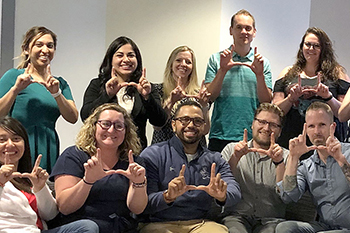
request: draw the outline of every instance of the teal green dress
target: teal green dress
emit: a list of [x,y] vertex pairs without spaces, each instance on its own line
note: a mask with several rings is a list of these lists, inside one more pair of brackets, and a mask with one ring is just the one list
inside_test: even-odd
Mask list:
[[[20,121],[26,129],[28,134],[32,160],[32,165],[39,154],[43,155],[40,166],[45,169],[50,173],[59,155],[59,139],[55,129],[55,125],[60,113],[57,103],[45,86],[37,83],[32,83],[18,94],[12,107],[9,113],[10,116]],[[6,72],[0,80],[0,98],[4,96],[16,82],[18,75],[24,73],[24,69],[11,69]],[[70,88],[67,82],[62,77],[55,77],[60,83],[60,88],[64,97],[68,100],[73,100]]]

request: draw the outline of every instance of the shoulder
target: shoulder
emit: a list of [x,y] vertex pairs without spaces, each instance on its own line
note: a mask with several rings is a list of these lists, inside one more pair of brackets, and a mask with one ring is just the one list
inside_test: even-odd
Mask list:
[[222,157],[227,161],[229,161],[231,157],[234,152],[234,148],[237,143],[238,142],[232,142],[228,144],[227,144],[224,148],[221,153]]
[[15,78],[19,75],[24,73],[24,69],[17,69],[13,68],[11,69],[6,72],[5,73],[1,79],[6,78],[4,79],[9,78]]
[[293,66],[288,66],[284,68],[280,73],[278,77],[278,80],[283,78],[288,72],[292,67]]
[[350,82],[350,78],[349,77],[346,73],[345,69],[341,66],[339,65],[337,68],[339,72],[339,79],[342,80],[349,82]]
[[160,157],[162,156],[166,156],[166,154],[164,153],[168,147],[168,141],[162,141],[164,142],[157,143],[150,146],[149,146],[142,151],[139,157],[144,159],[147,160],[149,159],[154,160],[152,159],[156,160]]

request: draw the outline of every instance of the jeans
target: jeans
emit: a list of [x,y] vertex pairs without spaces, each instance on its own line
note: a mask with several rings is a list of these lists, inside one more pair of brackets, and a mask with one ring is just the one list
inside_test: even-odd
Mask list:
[[99,232],[99,228],[97,224],[94,221],[85,219],[84,220],[80,220],[72,222],[71,223],[60,226],[53,229],[47,230],[42,231],[42,233],[87,233],[97,233]]
[[350,233],[350,230],[344,229],[335,229],[328,225],[320,222],[316,222],[314,221],[309,223],[305,222],[297,221],[286,221],[278,224],[275,231],[277,233],[314,233],[318,232],[319,233],[323,232],[332,233]]

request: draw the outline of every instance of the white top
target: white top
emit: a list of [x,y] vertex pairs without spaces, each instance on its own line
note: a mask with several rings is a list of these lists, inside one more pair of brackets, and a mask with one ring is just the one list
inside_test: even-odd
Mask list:
[[[29,204],[28,200],[24,194],[19,190],[10,182],[6,182],[4,187],[0,187],[0,233],[17,233],[21,232],[32,233],[39,233],[41,232],[36,225],[37,220],[37,216],[35,212]],[[58,211],[55,199],[52,196],[47,185],[45,185],[39,192],[35,193],[39,215],[40,215],[41,219],[46,221],[53,219],[57,215]],[[46,227],[45,221],[43,222],[44,228]]]

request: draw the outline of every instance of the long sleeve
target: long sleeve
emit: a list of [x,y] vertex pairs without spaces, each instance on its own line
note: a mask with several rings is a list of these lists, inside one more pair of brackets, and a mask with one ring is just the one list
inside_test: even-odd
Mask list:
[[35,193],[34,193],[36,197],[39,214],[42,219],[46,221],[53,219],[58,213],[57,204],[56,206],[56,201],[51,194],[49,189],[47,185],[45,185],[39,192]]

